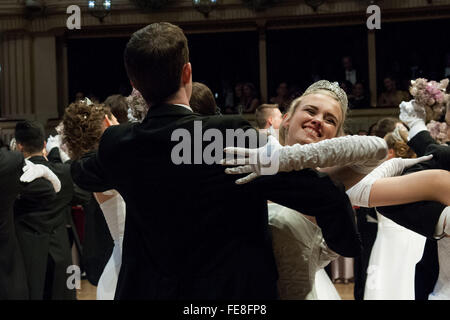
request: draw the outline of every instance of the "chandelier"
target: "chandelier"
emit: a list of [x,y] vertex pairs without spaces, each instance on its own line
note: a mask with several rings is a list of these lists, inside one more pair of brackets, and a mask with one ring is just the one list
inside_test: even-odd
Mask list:
[[205,17],[208,17],[209,13],[217,6],[217,1],[219,0],[193,0],[193,5],[195,9],[204,14]]
[[88,0],[88,9],[91,15],[99,19],[99,20],[102,24],[104,18],[110,13],[111,9],[111,1],[113,0]]

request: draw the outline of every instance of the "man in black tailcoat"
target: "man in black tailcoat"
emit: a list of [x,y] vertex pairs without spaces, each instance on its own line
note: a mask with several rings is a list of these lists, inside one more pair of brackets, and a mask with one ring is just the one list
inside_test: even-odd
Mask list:
[[37,193],[28,186],[24,186],[14,205],[14,216],[17,235],[24,258],[29,290],[29,298],[34,300],[49,299],[75,299],[75,288],[68,287],[67,282],[68,277],[67,268],[72,265],[71,249],[66,225],[68,215],[74,195],[73,183],[70,174],[70,165],[50,163],[44,155],[45,142],[43,126],[39,123],[32,121],[23,121],[16,124],[15,137],[18,148],[29,161],[36,164],[40,164],[50,169],[59,179],[61,183],[61,189],[52,200],[42,203],[38,206],[29,199]]
[[[125,63],[130,80],[135,88],[139,90],[150,107],[148,114],[141,124],[124,124],[108,128],[103,134],[97,153],[72,162],[72,175],[76,184],[87,190],[100,192],[111,189],[117,189],[124,199],[127,207],[122,262],[115,299],[277,299],[277,272],[268,227],[267,199],[315,217],[324,232],[327,245],[340,254],[352,257],[360,253],[360,241],[355,227],[353,211],[343,188],[336,186],[327,175],[310,170],[261,177],[250,184],[235,185],[236,176],[227,176],[217,160],[223,158],[223,143],[214,153],[208,148],[211,138],[202,139],[203,134],[226,137],[226,130],[238,130],[238,137],[257,135],[249,123],[239,116],[203,116],[193,112],[189,106],[192,84],[192,70],[189,60],[187,40],[180,28],[168,23],[154,23],[136,32],[130,40],[125,51]],[[209,165],[203,157],[206,153],[215,155]],[[235,139],[227,140],[226,146],[235,145]]]
[[[36,179],[47,175],[52,175],[52,179],[55,185],[59,185],[58,178],[49,171],[42,167],[31,173],[37,166],[25,165],[24,159],[22,154],[18,152],[11,152],[2,148],[0,151],[0,259],[0,300],[5,300],[28,299],[29,297],[27,278],[22,252],[16,237],[16,231],[14,221],[14,203],[24,187],[31,191],[26,196],[30,205],[38,207],[54,199],[59,188],[55,186],[48,179]],[[26,171],[27,179],[24,179],[23,171]],[[30,183],[22,183],[20,179]]]

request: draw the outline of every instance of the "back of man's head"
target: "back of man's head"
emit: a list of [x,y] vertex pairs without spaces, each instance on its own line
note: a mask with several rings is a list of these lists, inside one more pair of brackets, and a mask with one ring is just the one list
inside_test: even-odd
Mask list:
[[394,131],[397,123],[401,121],[400,120],[392,117],[387,117],[379,120],[373,129],[373,135],[383,138],[387,134]]
[[180,87],[181,78],[183,67],[189,60],[189,52],[187,40],[181,28],[166,22],[160,22],[151,24],[139,30],[133,34],[126,47],[124,54],[125,65],[129,78],[135,87],[142,95],[148,104],[154,104],[166,101],[177,92]]
[[193,82],[192,87],[192,94],[190,98],[189,104],[193,111],[203,115],[212,115],[216,114],[217,105],[213,94],[211,90],[205,85],[201,83],[197,82]]
[[104,102],[104,104],[110,108],[111,112],[116,118],[120,124],[128,122],[128,105],[125,97],[119,94],[115,95],[113,95],[108,97]]
[[22,146],[22,151],[29,154],[36,153],[42,151],[44,147],[45,135],[43,126],[39,122],[33,121],[21,121],[16,124],[15,131],[15,135],[16,143]]
[[267,121],[272,115],[275,110],[279,108],[277,104],[263,104],[259,106],[258,106],[256,110],[255,111],[255,118],[258,129],[264,129],[268,127],[268,125]]

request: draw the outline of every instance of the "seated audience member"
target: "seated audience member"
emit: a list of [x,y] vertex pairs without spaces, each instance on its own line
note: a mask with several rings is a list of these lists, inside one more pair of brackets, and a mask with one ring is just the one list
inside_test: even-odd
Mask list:
[[75,102],[81,101],[81,100],[85,99],[85,96],[83,92],[77,92],[75,95]]
[[204,115],[211,115],[220,114],[219,108],[217,107],[215,99],[211,90],[205,85],[201,83],[197,82],[193,82],[192,87],[192,92],[191,97],[189,102],[191,107],[194,112]]
[[342,63],[343,71],[341,75],[340,74],[340,79],[344,79],[349,82],[353,85],[359,80],[357,71],[354,69],[352,59],[350,56],[344,56],[342,59]]
[[253,113],[256,109],[260,102],[255,86],[251,83],[245,83],[243,86],[243,113]]
[[118,94],[116,95],[112,95],[107,98],[104,102],[104,104],[110,108],[111,112],[116,118],[120,124],[128,122],[128,107],[126,99],[124,96]]
[[351,105],[351,101],[353,101],[353,84],[349,81],[348,80],[344,80],[340,82],[339,85],[344,91],[346,93],[348,98],[349,108],[351,109],[354,107]]
[[407,101],[411,99],[407,91],[397,90],[396,85],[396,81],[389,76],[384,78],[384,85],[385,91],[380,94],[378,101],[378,105],[381,106],[396,107],[403,101]]
[[281,112],[285,112],[289,106],[290,102],[288,84],[285,82],[281,82],[278,86],[276,91],[277,95],[277,96],[270,98],[270,103],[275,104],[277,104]]
[[268,129],[269,127],[273,127],[273,129],[279,129],[282,121],[282,115],[280,110],[277,104],[262,104],[256,109],[255,114],[256,121],[258,129]]
[[67,268],[73,264],[72,259],[68,233],[66,227],[68,215],[74,199],[74,188],[70,172],[70,165],[51,163],[44,156],[45,140],[43,127],[39,122],[23,121],[17,123],[15,133],[17,147],[30,162],[43,165],[47,167],[56,174],[61,183],[61,189],[51,201],[47,201],[38,206],[28,199],[37,193],[45,197],[49,190],[45,185],[37,189],[29,185],[24,187],[14,205],[15,225],[17,236],[24,258],[29,291],[29,298],[33,300],[52,299],[75,299],[75,288],[67,287]]
[[424,71],[421,57],[417,51],[412,51],[409,56],[409,66],[407,70],[407,80],[411,80],[424,77]]
[[227,114],[236,114],[234,113],[242,114],[244,108],[244,104],[243,87],[244,83],[239,82],[235,85],[234,90],[234,104],[233,108],[229,107],[226,107],[225,112]]
[[349,104],[352,109],[357,109],[366,108],[370,107],[370,102],[369,97],[362,82],[358,82],[354,85],[353,90],[353,94],[349,99]]

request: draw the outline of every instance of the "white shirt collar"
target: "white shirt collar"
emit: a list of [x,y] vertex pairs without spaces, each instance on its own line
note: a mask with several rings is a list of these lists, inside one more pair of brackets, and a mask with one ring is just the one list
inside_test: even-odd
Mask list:
[[193,111],[190,106],[182,104],[173,104],[175,105],[183,107],[191,111],[192,113]]

